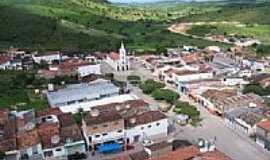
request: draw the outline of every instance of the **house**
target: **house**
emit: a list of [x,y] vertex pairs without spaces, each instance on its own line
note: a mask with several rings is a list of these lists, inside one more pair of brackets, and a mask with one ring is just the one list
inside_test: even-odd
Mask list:
[[108,64],[116,71],[125,71],[130,70],[130,65],[129,58],[127,54],[126,50],[123,43],[121,43],[121,48],[119,50],[119,54],[115,52],[111,52],[107,57],[105,61]]
[[211,111],[216,113],[220,115],[224,115],[224,113],[231,110],[235,108],[248,107],[246,106],[255,107],[264,108],[265,106],[263,98],[259,96],[252,93],[247,94],[243,95],[237,95],[237,93],[233,90],[208,90],[204,92],[203,91],[202,95],[198,96],[198,103],[205,107]]
[[37,129],[34,129],[30,130],[25,130],[27,131],[17,133],[17,147],[20,153],[21,160],[22,159],[30,159],[35,160],[42,159],[42,148],[40,138]]
[[19,158],[19,151],[17,150],[16,131],[16,122],[14,117],[10,117],[9,112],[8,110],[1,109],[0,112],[0,150],[5,153],[6,157],[7,160],[18,160]]
[[173,83],[177,85],[178,83],[185,82],[193,81],[198,80],[213,79],[214,74],[213,73],[211,69],[207,66],[202,65],[200,66],[187,66],[179,68],[169,67],[160,74],[162,75],[159,76],[162,81],[163,79],[165,83]]
[[68,156],[76,154],[84,154],[86,151],[85,142],[83,136],[79,127],[75,121],[71,113],[66,113],[58,116],[58,117],[60,124],[60,136],[63,140],[64,144],[65,154]]
[[222,88],[226,87],[222,82],[220,79],[205,79],[203,80],[197,80],[185,82],[178,82],[177,85],[177,91],[181,94],[187,95],[196,94],[200,93],[200,90],[204,90],[210,88]]
[[161,155],[157,157],[152,157],[146,160],[189,160],[189,159],[191,160],[196,157],[196,156],[200,154],[200,150],[195,146],[191,145],[192,146],[187,146],[182,148],[176,149],[178,150],[168,152],[167,154]]
[[11,63],[12,57],[4,55],[0,55],[0,70],[5,70],[9,68]]
[[166,115],[158,111],[147,111],[140,114],[135,115],[125,118],[125,132],[127,137],[126,138],[126,143],[131,143],[141,142],[145,140],[149,140],[162,137],[166,137],[168,134],[168,129],[169,123]]
[[83,83],[79,84],[69,85],[65,88],[54,91],[47,92],[47,96],[48,102],[51,107],[59,107],[63,111],[70,108],[71,110],[76,112],[79,108],[83,108],[85,106],[81,106],[88,103],[92,101],[100,100],[105,98],[114,96],[119,95],[119,87],[116,86],[109,81],[102,80],[98,80],[91,83]]
[[60,61],[61,59],[61,53],[59,51],[55,51],[53,52],[49,52],[41,53],[37,54],[37,53],[32,54],[32,59],[33,59],[35,63],[39,64],[43,61],[49,64],[52,64],[53,61]]
[[264,120],[262,121],[258,123],[257,122],[256,135],[256,143],[269,151],[270,151],[270,120]]
[[17,111],[11,112],[12,115],[16,117],[16,131],[17,149],[19,150],[21,159],[25,159],[26,158],[35,160],[42,159],[43,155],[42,152],[42,148],[40,139],[37,128],[36,127],[35,112],[32,110],[26,110],[28,111],[24,111],[16,112]]
[[197,96],[197,100],[196,101],[201,105],[209,110],[213,112],[217,112],[217,109],[215,103],[223,100],[229,97],[235,96],[237,94],[235,90],[227,89],[218,90],[216,89],[209,89],[205,91],[202,94]]
[[50,79],[54,78],[57,76],[74,76],[78,75],[81,78],[87,76],[91,74],[96,74],[101,75],[100,64],[93,64],[89,62],[82,59],[76,58],[69,58],[60,62],[60,64],[56,65],[50,65],[48,69],[40,69],[38,72],[39,77]]
[[262,120],[265,116],[264,117],[264,112],[262,108],[252,107],[252,103],[251,106],[249,106],[241,108],[236,108],[226,112],[224,116],[225,124],[228,128],[232,129],[237,132],[246,134],[249,136],[255,135],[256,128],[256,124]]
[[46,123],[48,124],[42,123],[44,124],[40,124],[38,128],[39,130],[40,137],[42,144],[43,154],[45,159],[55,158],[55,157],[59,158],[62,157],[66,157],[65,153],[64,144],[64,140],[60,137],[59,124],[57,123]]
[[84,118],[82,122],[82,129],[88,146],[90,150],[100,152],[98,153],[103,153],[103,147],[112,145],[112,144],[117,147],[113,149],[115,150],[119,150],[124,142],[124,120],[121,116],[117,111],[103,112],[98,111],[100,110],[95,109],[91,111],[90,111]]
[[42,144],[43,154],[46,159],[54,158],[67,157],[76,154],[83,154],[86,152],[85,143],[79,127],[76,123],[71,114],[62,113],[58,108],[49,108],[49,109],[36,113],[39,117],[37,118],[38,124],[38,130]]

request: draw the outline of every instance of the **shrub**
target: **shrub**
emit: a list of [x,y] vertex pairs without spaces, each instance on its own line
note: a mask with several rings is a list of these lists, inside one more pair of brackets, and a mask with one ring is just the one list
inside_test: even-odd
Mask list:
[[191,119],[195,119],[199,117],[200,115],[200,113],[195,106],[191,105],[190,104],[186,102],[182,102],[178,101],[178,103],[177,101],[175,105],[174,112],[176,112],[178,114],[183,114],[188,115]]
[[154,90],[164,88],[165,86],[165,84],[158,82],[157,82],[153,80],[148,80],[144,81],[144,82],[140,84],[140,88],[142,89],[143,93],[147,94],[151,94]]
[[164,100],[169,103],[173,104],[179,97],[179,94],[173,91],[166,89],[156,89],[156,90],[151,93],[153,94],[151,94],[154,99],[159,100]]

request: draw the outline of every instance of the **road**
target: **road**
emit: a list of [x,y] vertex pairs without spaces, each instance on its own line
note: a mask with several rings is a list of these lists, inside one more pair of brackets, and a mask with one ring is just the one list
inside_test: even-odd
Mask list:
[[191,126],[177,127],[176,133],[173,137],[177,139],[187,139],[191,141],[195,141],[199,138],[203,138],[209,140],[213,140],[216,136],[215,146],[220,150],[235,160],[270,160],[270,153],[259,146],[245,135],[241,135],[230,129],[226,127],[224,122],[221,118],[211,114],[204,108],[197,104],[193,104],[200,110],[203,121],[201,122],[201,126],[195,128]]
[[[194,103],[184,96],[180,98],[185,101],[189,101],[190,103],[194,105],[200,110],[202,119],[201,126],[197,127],[189,126],[189,125],[184,127],[176,126],[176,130],[174,134],[173,134],[168,138],[181,139],[186,139],[192,142],[198,141],[198,138],[202,138],[208,140],[212,140],[216,136],[215,146],[221,151],[235,160],[270,160],[270,153],[254,143],[251,139],[244,135],[239,134],[226,127],[224,122],[222,118],[216,116],[211,114],[204,108],[199,105]],[[136,62],[136,63],[132,65],[135,69],[132,71],[126,72],[122,72],[115,73],[115,78],[122,80],[126,80],[126,76],[130,74],[141,75],[145,79],[149,79],[153,78],[150,71],[143,68],[140,63]],[[158,106],[157,102],[147,95],[144,95],[138,88],[130,87],[135,94],[154,106]],[[151,108],[156,110],[156,107]]]

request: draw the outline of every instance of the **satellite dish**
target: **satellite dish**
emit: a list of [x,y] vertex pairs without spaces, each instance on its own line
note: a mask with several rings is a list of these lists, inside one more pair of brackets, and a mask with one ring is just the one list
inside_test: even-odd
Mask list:
[[51,139],[51,143],[54,144],[58,144],[60,141],[60,139],[59,135],[54,135]]
[[35,126],[35,124],[31,122],[28,122],[25,126],[25,130],[30,131],[28,130],[32,130]]
[[120,111],[121,107],[122,106],[116,105],[115,108],[117,111]]
[[136,118],[132,118],[129,120],[131,124],[135,124],[136,122]]
[[92,117],[96,117],[99,116],[99,110],[95,109],[94,109],[90,111],[90,113]]

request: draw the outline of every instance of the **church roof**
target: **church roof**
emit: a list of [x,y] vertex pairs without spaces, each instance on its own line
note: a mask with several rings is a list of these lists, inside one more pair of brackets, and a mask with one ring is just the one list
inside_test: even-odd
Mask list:
[[109,55],[110,59],[114,60],[118,60],[120,58],[119,54],[115,52],[111,52]]

